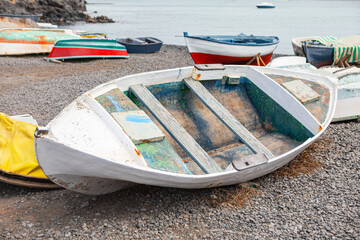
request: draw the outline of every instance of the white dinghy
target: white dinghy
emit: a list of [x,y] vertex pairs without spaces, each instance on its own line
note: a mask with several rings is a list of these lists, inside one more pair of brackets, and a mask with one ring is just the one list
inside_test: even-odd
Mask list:
[[36,133],[36,153],[39,164],[46,175],[54,182],[68,189],[86,194],[105,194],[139,184],[181,188],[206,188],[241,183],[267,174],[285,165],[312,143],[325,131],[333,116],[337,92],[336,83],[330,78],[309,74],[302,74],[285,70],[244,66],[198,65],[194,67],[187,67],[139,74],[123,77],[99,86],[80,96],[49,123],[46,129],[39,129]]

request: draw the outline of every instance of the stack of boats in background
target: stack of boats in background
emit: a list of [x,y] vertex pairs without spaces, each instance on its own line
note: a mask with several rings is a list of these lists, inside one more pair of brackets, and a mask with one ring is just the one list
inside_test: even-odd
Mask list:
[[322,37],[318,36],[298,38],[291,39],[295,55],[304,57],[288,57],[278,58],[268,65],[270,67],[278,67],[285,68],[297,71],[311,73],[326,76],[332,76],[338,78],[338,100],[335,115],[333,121],[339,121],[360,118],[360,44],[360,35],[354,35],[338,38],[330,36]]
[[360,35],[352,35],[354,36],[349,36],[338,38],[332,36],[320,37],[319,36],[300,38],[296,38],[292,39],[292,44],[294,51],[295,55],[301,56],[305,56],[308,62],[318,68],[323,66],[332,65],[336,65],[342,62],[355,63],[360,61]]
[[[83,58],[128,58],[127,47],[129,48],[131,53],[150,53],[159,52],[163,42],[158,39],[150,37],[136,39],[131,42],[127,39],[121,40],[107,39],[106,34],[100,33],[88,33],[83,31],[79,31],[75,33],[69,29],[57,29],[57,26],[49,23],[39,23],[34,21],[30,18],[23,18],[16,16],[7,15],[5,16],[0,16],[0,55],[18,55],[29,54],[50,53],[48,60]],[[32,18],[37,20],[39,18]]]

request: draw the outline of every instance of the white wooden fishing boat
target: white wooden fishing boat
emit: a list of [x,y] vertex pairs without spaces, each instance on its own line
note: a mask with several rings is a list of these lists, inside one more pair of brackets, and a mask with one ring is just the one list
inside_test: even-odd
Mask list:
[[332,122],[335,122],[360,118],[360,68],[353,66],[349,68],[342,68],[335,66],[329,66],[318,69],[310,64],[306,62],[305,57],[291,56],[293,57],[283,57],[277,58],[270,62],[268,66],[273,68],[276,67],[304,73],[309,73],[336,78],[338,86],[338,97],[334,116]]
[[[273,54],[279,43],[279,38],[275,36],[258,36],[241,34],[235,35],[190,35],[186,32],[184,32],[184,37],[190,54],[196,64],[214,64],[218,63],[225,64],[236,64],[264,66],[269,63]],[[257,57],[257,61],[253,61],[256,59]]]
[[333,79],[321,76],[278,69],[244,66],[200,65],[193,67],[187,67],[139,74],[123,77],[101,85],[83,94],[67,107],[43,129],[36,131],[36,153],[39,164],[46,175],[54,182],[68,189],[86,194],[104,194],[140,184],[180,188],[206,188],[241,183],[267,174],[285,165],[312,143],[324,132],[333,116],[337,92],[336,85]]

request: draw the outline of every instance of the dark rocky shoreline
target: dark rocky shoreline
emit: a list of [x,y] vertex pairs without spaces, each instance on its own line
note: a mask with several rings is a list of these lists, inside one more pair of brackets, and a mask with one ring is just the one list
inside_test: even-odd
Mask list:
[[93,17],[89,16],[86,12],[86,0],[0,0],[0,13],[7,14],[34,15],[40,15],[40,22],[49,22],[59,24],[67,24],[72,23],[78,21],[85,21],[89,23],[105,23],[114,22],[113,20],[105,16]]

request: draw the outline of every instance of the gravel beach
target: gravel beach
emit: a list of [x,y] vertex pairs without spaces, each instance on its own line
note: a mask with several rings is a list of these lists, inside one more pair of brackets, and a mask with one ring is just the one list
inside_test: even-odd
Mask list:
[[[271,174],[240,185],[213,189],[191,190],[164,188],[141,185],[125,190],[102,196],[86,196],[65,189],[53,190],[44,190],[19,187],[0,182],[0,239],[360,239],[360,120],[332,124],[317,142],[286,166]],[[187,51],[186,47],[165,45],[159,53],[133,55],[128,59],[66,61],[62,64],[50,63],[43,60],[43,55],[20,57],[0,57],[0,111],[9,115],[29,113],[43,126],[56,116],[60,111],[82,93],[102,83],[130,74],[193,65],[193,61]]]

